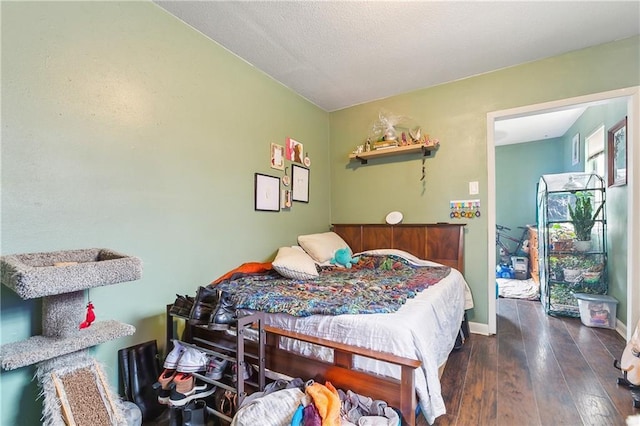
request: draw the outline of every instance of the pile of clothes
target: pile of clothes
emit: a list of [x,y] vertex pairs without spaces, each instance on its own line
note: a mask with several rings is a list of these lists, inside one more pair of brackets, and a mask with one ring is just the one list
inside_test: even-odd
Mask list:
[[261,425],[282,426],[398,426],[402,423],[399,414],[385,402],[360,395],[353,392],[336,389],[329,381],[324,384],[317,383],[312,380],[305,382],[298,378],[290,381],[279,379],[266,386],[264,391],[254,393],[245,398],[234,417],[231,426]]

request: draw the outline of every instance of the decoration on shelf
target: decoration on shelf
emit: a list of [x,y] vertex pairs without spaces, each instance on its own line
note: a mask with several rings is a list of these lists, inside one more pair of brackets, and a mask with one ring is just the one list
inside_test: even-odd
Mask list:
[[302,164],[303,162],[303,144],[293,139],[288,137],[286,140],[286,159],[295,162]]
[[450,203],[450,218],[455,219],[463,218],[472,219],[481,216],[480,207],[480,202],[479,198],[474,200],[451,200]]
[[271,168],[280,170],[284,170],[285,166],[285,147],[271,142],[270,155],[270,164]]
[[94,311],[94,306],[90,300],[87,305],[87,309],[85,319],[80,325],[79,328],[82,329],[88,328],[94,322],[96,318]]
[[440,141],[423,132],[420,126],[416,125],[413,120],[407,117],[395,115],[384,111],[380,111],[377,120],[372,124],[368,135],[364,144],[358,144],[349,156],[350,159],[356,159],[360,160],[362,164],[367,164],[367,159],[375,157],[382,156],[406,154],[422,152],[424,156],[430,156],[432,152],[439,148]]

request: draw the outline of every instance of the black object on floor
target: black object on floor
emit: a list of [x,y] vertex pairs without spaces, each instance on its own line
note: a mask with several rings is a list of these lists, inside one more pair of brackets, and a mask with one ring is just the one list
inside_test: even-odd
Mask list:
[[155,420],[161,416],[167,407],[158,402],[157,393],[153,386],[160,374],[160,363],[156,340],[153,340],[122,349],[118,351],[118,362],[120,371],[121,387],[121,397],[136,404],[141,410],[143,423]]

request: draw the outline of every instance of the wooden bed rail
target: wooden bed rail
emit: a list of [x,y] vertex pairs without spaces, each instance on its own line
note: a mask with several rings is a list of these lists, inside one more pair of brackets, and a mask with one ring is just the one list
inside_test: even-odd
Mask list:
[[[388,405],[399,409],[401,413],[403,424],[415,425],[415,417],[417,402],[414,379],[414,370],[422,365],[420,361],[344,344],[295,332],[288,331],[265,325],[266,339],[265,347],[267,368],[291,377],[312,378],[318,382],[330,381],[335,387],[353,391],[359,394],[386,401]],[[280,346],[281,338],[288,338],[321,346],[332,349],[334,354],[333,362],[322,361],[312,358],[306,358],[300,354],[284,350]],[[360,356],[400,366],[402,376],[399,380],[354,369],[354,356]]]

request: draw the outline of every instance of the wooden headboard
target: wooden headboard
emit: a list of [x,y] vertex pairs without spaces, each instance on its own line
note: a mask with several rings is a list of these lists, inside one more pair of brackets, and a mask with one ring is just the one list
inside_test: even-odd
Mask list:
[[437,262],[455,268],[464,274],[464,224],[435,223],[437,224],[401,224],[397,225],[379,224],[332,224],[332,230],[342,237],[355,253],[367,250],[389,248],[404,250],[420,258]]

